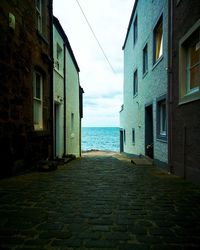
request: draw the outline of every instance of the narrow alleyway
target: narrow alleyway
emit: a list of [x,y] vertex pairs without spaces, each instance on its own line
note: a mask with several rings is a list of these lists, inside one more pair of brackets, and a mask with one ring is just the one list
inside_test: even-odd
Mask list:
[[200,249],[200,188],[179,178],[164,173],[150,166],[137,166],[116,154],[94,155],[88,154],[60,168],[56,172],[42,173],[33,173],[4,180],[0,182],[0,249],[103,249],[120,249],[124,250],[153,249],[161,250],[170,249]]

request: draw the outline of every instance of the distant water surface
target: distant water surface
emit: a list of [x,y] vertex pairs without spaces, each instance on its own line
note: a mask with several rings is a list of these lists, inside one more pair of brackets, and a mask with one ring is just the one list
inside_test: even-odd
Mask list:
[[119,152],[119,128],[117,127],[83,127],[82,130],[82,151],[95,150],[99,150],[114,151]]

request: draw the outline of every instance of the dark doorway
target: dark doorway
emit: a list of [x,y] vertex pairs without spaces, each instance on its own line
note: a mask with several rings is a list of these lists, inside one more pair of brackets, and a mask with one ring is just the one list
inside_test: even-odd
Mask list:
[[120,133],[120,152],[124,152],[124,132],[121,128]]
[[151,158],[153,159],[154,155],[153,150],[154,152],[153,143],[153,106],[152,104],[150,105],[145,107],[145,154]]

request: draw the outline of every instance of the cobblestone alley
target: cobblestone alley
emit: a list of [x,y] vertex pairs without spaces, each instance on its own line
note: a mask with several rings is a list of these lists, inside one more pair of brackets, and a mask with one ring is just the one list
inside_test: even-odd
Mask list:
[[194,185],[179,178],[164,173],[151,166],[136,166],[126,159],[116,154],[94,155],[86,154],[80,159],[75,160],[53,172],[43,173],[36,172],[0,181],[0,249],[110,249],[134,250],[143,249],[162,250],[169,249],[200,249],[200,187]]

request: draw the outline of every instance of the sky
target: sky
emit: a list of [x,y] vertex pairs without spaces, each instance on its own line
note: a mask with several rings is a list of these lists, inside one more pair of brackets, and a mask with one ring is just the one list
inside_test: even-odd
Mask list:
[[68,38],[80,69],[80,84],[84,90],[83,101],[83,112],[82,127],[119,127],[119,112],[123,103],[123,53],[122,48],[125,38],[130,18],[134,3],[134,0],[77,0],[82,8],[89,23],[106,55],[106,59],[92,33],[82,13],[76,0],[54,0],[53,9],[54,14],[59,20]]

